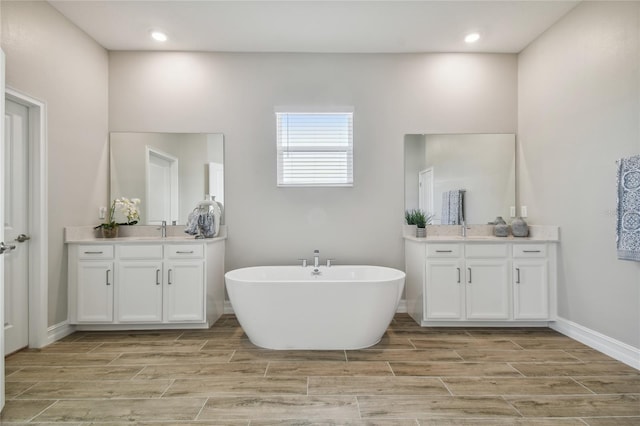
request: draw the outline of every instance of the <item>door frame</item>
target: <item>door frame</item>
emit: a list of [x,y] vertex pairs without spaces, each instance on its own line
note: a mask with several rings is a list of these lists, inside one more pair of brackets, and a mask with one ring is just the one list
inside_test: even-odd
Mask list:
[[[145,148],[145,194],[147,206],[150,206],[150,190],[149,186],[150,180],[151,156],[155,156],[163,159],[171,163],[170,169],[171,177],[171,188],[170,211],[170,221],[167,222],[178,220],[179,198],[179,163],[179,158],[148,145]],[[147,223],[151,224],[150,212],[147,207],[146,215]]]
[[422,185],[422,178],[424,174],[430,173],[431,175],[430,186],[429,190],[430,198],[428,201],[433,210],[434,204],[434,167],[429,167],[422,170],[418,173],[418,189],[419,187],[418,202],[419,208],[423,209],[427,213],[431,214],[435,214],[435,210],[430,212],[425,210],[424,205],[426,204],[424,198],[424,191]]
[[40,348],[50,343],[48,337],[48,213],[47,156],[47,136],[46,104],[41,101],[12,88],[5,87],[5,99],[9,99],[27,107],[29,112],[29,145],[28,149],[29,173],[29,215],[28,219],[29,229],[32,238],[29,242],[29,281],[28,285],[29,321],[29,348]]

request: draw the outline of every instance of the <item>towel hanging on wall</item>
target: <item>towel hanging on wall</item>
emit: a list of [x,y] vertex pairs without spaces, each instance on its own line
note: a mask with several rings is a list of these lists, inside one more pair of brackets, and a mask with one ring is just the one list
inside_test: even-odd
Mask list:
[[617,211],[617,255],[619,260],[625,260],[640,261],[640,155],[634,156],[617,160],[617,194],[618,198]]
[[464,194],[465,190],[452,190],[443,192],[442,205],[442,209],[441,224],[456,225],[460,225],[464,220],[463,212],[464,198]]

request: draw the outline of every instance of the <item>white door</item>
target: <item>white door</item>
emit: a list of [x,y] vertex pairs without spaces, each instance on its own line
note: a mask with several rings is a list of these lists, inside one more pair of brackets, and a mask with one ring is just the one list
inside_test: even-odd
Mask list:
[[426,265],[425,314],[426,312],[426,319],[462,319],[464,306],[464,279],[462,269],[462,261],[455,259],[453,260],[429,260]]
[[419,173],[419,208],[425,212],[429,214],[434,214],[433,189],[433,167],[428,169],[424,170]]
[[29,341],[28,336],[29,307],[28,302],[29,263],[28,196],[28,169],[29,111],[27,107],[10,100],[6,100],[5,105],[4,185],[4,227],[5,243],[16,247],[15,249],[5,253],[4,258],[5,265],[4,274],[5,287],[4,294],[4,322],[5,342],[4,355],[9,354],[27,346]]
[[147,212],[147,224],[160,224],[164,221],[170,222],[178,219],[178,159],[165,153],[149,148],[147,150],[147,175],[146,190],[148,203]]
[[[4,256],[0,254],[0,324],[4,324]],[[5,389],[4,356],[0,356],[0,411],[5,406]],[[4,99],[5,95],[5,57],[4,53],[0,48],[0,99]],[[0,172],[0,223],[4,223],[4,175]],[[0,164],[4,164],[4,120],[0,120]],[[0,354],[4,354],[4,327],[0,327]],[[0,227],[0,242],[4,242],[4,227]],[[0,116],[4,117],[4,102],[0,102]]]
[[77,268],[77,321],[94,323],[97,322],[113,322],[113,299],[114,295],[113,286],[113,261],[79,261]]
[[162,297],[163,293],[162,280],[162,261],[123,261],[117,266],[118,298],[117,308],[118,312],[117,316],[118,322],[162,322]]
[[537,259],[533,260],[514,260],[513,264],[514,298],[514,319],[547,319],[549,314],[548,281],[548,271],[546,259]]
[[509,319],[510,296],[509,275],[508,262],[502,259],[482,260],[466,260],[466,318],[476,320],[500,320]]
[[167,271],[167,277],[164,300],[166,316],[164,320],[169,322],[180,321],[204,321],[204,265],[202,261],[194,261],[192,262],[172,262],[166,263]]

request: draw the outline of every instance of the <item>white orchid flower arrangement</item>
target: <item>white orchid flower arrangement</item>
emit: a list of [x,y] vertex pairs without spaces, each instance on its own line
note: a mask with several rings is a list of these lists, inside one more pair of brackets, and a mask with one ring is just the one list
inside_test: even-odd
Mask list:
[[[139,198],[134,198],[130,199],[123,197],[113,200],[106,219],[106,222],[97,226],[96,229],[101,228],[112,229],[117,227],[120,225],[135,225],[140,219],[140,213],[139,206],[141,202]],[[120,223],[116,222],[116,213],[120,213],[126,218],[126,222]]]

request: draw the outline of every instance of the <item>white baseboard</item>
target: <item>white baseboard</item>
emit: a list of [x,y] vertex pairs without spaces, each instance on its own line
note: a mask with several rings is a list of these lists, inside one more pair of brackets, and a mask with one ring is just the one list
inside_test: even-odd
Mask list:
[[47,336],[46,345],[51,344],[71,334],[75,331],[75,327],[70,325],[67,321],[63,321],[63,322],[56,324],[47,328]]
[[[407,313],[407,303],[405,299],[400,300],[400,301],[396,311],[398,313]],[[234,314],[234,311],[232,306],[229,300],[225,300],[224,305],[223,313],[226,314]]]
[[640,349],[619,341],[583,326],[563,318],[558,317],[555,322],[550,324],[550,328],[555,330],[584,344],[603,353],[636,369],[640,370]]

